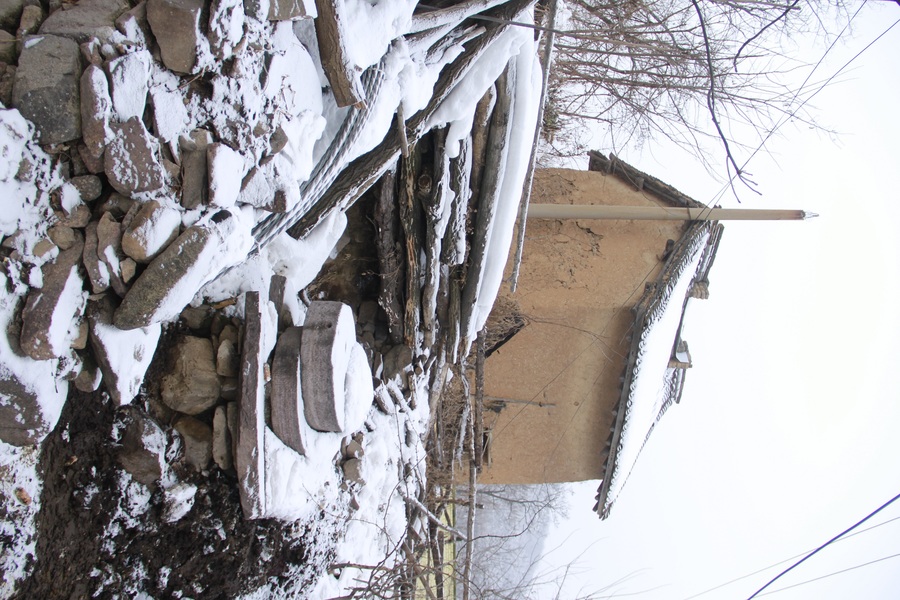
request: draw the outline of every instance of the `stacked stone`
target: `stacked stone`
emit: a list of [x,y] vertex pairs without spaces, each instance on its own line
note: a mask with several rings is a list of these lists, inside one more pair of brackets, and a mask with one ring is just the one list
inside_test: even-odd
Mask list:
[[[259,74],[271,58],[261,41],[271,34],[272,22],[296,20],[315,14],[310,1],[286,0],[258,3],[224,0],[145,0],[133,6],[126,0],[82,0],[72,5],[51,1],[49,16],[36,0],[0,0],[0,102],[19,111],[33,126],[33,132],[11,132],[28,140],[18,171],[0,178],[16,186],[30,185],[46,205],[38,231],[3,231],[0,257],[19,306],[6,328],[11,352],[35,361],[58,361],[57,371],[83,391],[96,390],[103,380],[116,403],[129,403],[138,389],[129,382],[120,382],[99,335],[89,332],[95,323],[124,330],[139,330],[133,351],[152,355],[160,321],[176,316],[159,311],[180,279],[219,240],[211,227],[185,224],[244,202],[263,209],[284,208],[285,189],[299,185],[277,168],[281,152],[291,152],[292,123],[299,109],[260,93],[267,83]],[[0,372],[1,419],[22,426],[0,427],[0,440],[21,445],[39,442],[53,425],[51,416],[42,416],[33,392],[15,373]],[[210,100],[209,88],[250,76],[265,106],[245,106],[229,99]],[[11,111],[0,111],[5,128],[15,121]],[[53,326],[54,320],[74,323],[73,332]],[[25,203],[26,198],[10,197],[7,202]]]

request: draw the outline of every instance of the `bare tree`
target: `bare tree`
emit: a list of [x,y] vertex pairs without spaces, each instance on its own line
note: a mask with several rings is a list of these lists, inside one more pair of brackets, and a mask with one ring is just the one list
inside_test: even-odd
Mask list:
[[[802,64],[783,50],[790,36],[813,31],[828,31],[823,13],[840,5],[802,0],[630,0],[622,3],[605,0],[570,0],[571,14],[566,32],[560,32],[545,125],[549,137],[561,134],[572,147],[572,126],[590,119],[604,127],[615,145],[638,144],[661,135],[709,160],[703,149],[710,137],[718,139],[723,147],[729,174],[752,186],[743,170],[741,149],[754,148],[783,117],[810,121],[810,115],[798,109],[806,90],[794,90],[785,82]],[[749,131],[754,135],[750,139],[739,137]]]

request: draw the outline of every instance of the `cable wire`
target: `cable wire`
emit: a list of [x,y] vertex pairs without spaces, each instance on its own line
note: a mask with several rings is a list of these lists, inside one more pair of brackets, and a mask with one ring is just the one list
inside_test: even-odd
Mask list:
[[828,546],[855,529],[870,519],[900,498],[900,494],[898,494],[867,515],[867,516],[836,536],[832,538],[777,575],[750,596],[747,598],[750,600],[759,596],[761,592],[767,588],[773,583],[798,566]]
[[824,575],[788,586],[760,594],[762,596],[773,594],[779,592],[824,579],[840,574],[857,569],[900,556],[900,552],[892,555],[873,560],[868,562]]

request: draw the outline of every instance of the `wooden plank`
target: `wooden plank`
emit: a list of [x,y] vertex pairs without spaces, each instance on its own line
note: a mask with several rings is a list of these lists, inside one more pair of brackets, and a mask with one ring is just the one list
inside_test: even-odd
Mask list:
[[315,22],[316,35],[323,69],[331,87],[334,96],[339,107],[351,106],[364,107],[366,98],[360,77],[360,73],[347,55],[344,41],[345,33],[343,4],[335,0],[316,0],[317,16]]

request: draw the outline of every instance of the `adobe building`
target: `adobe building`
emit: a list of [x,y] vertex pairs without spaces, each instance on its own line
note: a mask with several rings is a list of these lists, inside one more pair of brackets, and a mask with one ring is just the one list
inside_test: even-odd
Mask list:
[[[683,314],[690,300],[707,297],[708,276],[723,229],[717,221],[600,220],[590,219],[529,219],[516,294],[502,291],[497,307],[516,303],[523,327],[490,354],[485,363],[485,462],[479,481],[486,484],[520,484],[603,479],[595,509],[605,519],[656,422],[673,403],[679,402],[686,370],[691,366],[689,350],[681,335]],[[591,152],[589,171],[542,169],[536,173],[531,204],[553,204],[686,207],[706,208],[669,186],[614,158]]]

